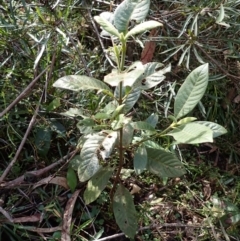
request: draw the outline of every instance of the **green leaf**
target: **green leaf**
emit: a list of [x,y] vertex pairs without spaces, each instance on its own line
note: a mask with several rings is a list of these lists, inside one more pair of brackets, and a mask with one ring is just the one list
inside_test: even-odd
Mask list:
[[112,121],[114,119],[122,113],[122,109],[123,110],[125,105],[123,104],[118,106],[117,106],[111,116]]
[[69,167],[67,173],[67,183],[70,188],[72,193],[74,192],[77,185],[77,176],[73,168]]
[[115,101],[111,101],[104,107],[103,111],[108,114],[112,114],[114,112],[118,105],[117,101],[113,100]]
[[195,121],[197,118],[193,117],[186,117],[180,120],[176,123],[178,125],[187,124],[187,123]]
[[61,105],[60,100],[60,98],[58,97],[54,99],[53,100],[47,107],[46,110],[48,111],[52,111],[59,107]]
[[126,236],[133,239],[136,233],[137,229],[137,213],[134,204],[132,196],[128,190],[122,185],[120,184],[117,189],[113,199],[113,210],[116,221],[121,230],[123,231]]
[[94,118],[98,120],[103,120],[110,119],[110,115],[106,113],[102,112],[97,113],[94,117]]
[[114,13],[114,25],[115,25],[119,32],[123,32],[124,33],[127,31],[129,22],[133,13],[133,12],[139,1],[140,0],[124,0],[116,9]]
[[95,134],[90,134],[86,136],[87,139],[83,145],[80,155],[81,161],[80,160],[80,165],[78,167],[78,176],[80,181],[82,182],[86,181],[92,177],[99,169],[100,168],[98,156],[98,152],[100,151],[101,144],[105,137],[102,133],[93,133]]
[[65,128],[61,122],[53,118],[52,118],[48,121],[50,121],[50,126],[52,131],[56,132],[58,135],[57,134],[56,138],[61,137],[65,137],[67,132]]
[[159,119],[157,114],[152,113],[146,120],[145,122],[149,124],[154,128],[155,128],[157,123],[158,123],[158,119]]
[[52,132],[50,128],[42,127],[40,128],[38,128],[36,133],[35,140],[35,145],[37,149],[39,155],[44,156],[46,156],[50,148]]
[[[140,96],[141,92],[141,90],[137,88],[132,89],[128,94],[129,95],[125,96],[125,89],[123,86],[122,91],[122,93],[124,97],[123,104],[125,105],[123,109],[123,113],[128,113],[132,108],[138,100]],[[119,91],[120,87],[118,86],[116,86],[114,94],[115,98],[119,99]]]
[[125,39],[127,39],[131,36],[142,33],[148,30],[161,26],[163,26],[162,24],[156,21],[152,20],[151,21],[147,21],[137,25],[126,34]]
[[147,153],[146,149],[144,145],[142,145],[138,147],[134,155],[134,169],[137,175],[139,175],[143,172],[147,165]]
[[134,20],[139,23],[140,22],[144,20],[145,20],[146,17],[149,11],[150,5],[150,0],[138,0],[138,4],[135,7],[133,12],[131,16],[131,20]]
[[111,168],[106,167],[104,168],[100,168],[98,171],[88,182],[86,190],[84,192],[84,200],[87,205],[96,200],[99,196],[106,186],[114,170],[115,169]]
[[68,108],[70,109],[65,112],[62,112],[61,114],[68,117],[76,117],[80,116],[83,117],[83,115],[82,110],[81,110],[77,108]]
[[162,149],[160,149],[146,148],[148,157],[148,165],[147,167],[149,171],[160,176],[161,177],[178,177],[184,174],[185,174],[185,170],[182,164],[175,155]]
[[205,121],[198,121],[194,122],[208,127],[213,131],[213,138],[215,138],[222,135],[227,133],[227,130],[222,126],[216,123]]
[[123,104],[125,104],[125,105],[123,109],[123,113],[125,113],[125,114],[129,112],[133,107],[138,100],[141,94],[141,90],[140,90],[136,88],[131,91],[130,92],[127,96],[128,97],[124,99]]
[[163,67],[163,64],[156,62],[151,62],[144,65],[144,73],[136,80],[134,85],[133,88],[137,88],[136,87],[142,90],[147,90],[159,84],[166,78],[164,75],[165,73],[170,72],[171,68],[171,65],[169,65],[162,69],[159,69]]
[[59,79],[55,82],[54,82],[53,86],[59,88],[75,91],[84,90],[88,90],[95,89],[105,91],[108,95],[112,96],[112,92],[111,90],[106,84],[101,81],[94,78],[82,75],[68,75],[70,76],[65,76]]
[[[125,124],[127,125],[124,125],[123,130],[123,135],[122,144],[124,147],[128,147],[129,145],[132,141],[134,131],[133,127],[129,124]],[[119,139],[118,142],[119,144]]]
[[139,122],[132,122],[131,125],[133,128],[137,130],[141,130],[150,131],[154,133],[156,132],[154,127],[150,124],[146,122],[142,121],[137,121]]
[[70,166],[73,170],[78,171],[78,168],[81,162],[81,160],[80,155],[77,155],[73,157],[70,162]]
[[112,73],[109,74],[104,77],[104,82],[105,82],[112,86],[116,86],[122,81],[124,86],[128,86],[132,87],[135,81],[142,75],[144,71],[144,67],[142,63],[140,61],[136,61],[138,62],[135,62],[124,72],[119,73],[118,70],[114,69],[113,68]]
[[120,35],[118,31],[109,21],[104,18],[100,16],[95,16],[94,18],[97,23],[107,32],[119,38],[120,38]]
[[101,146],[100,153],[104,161],[107,157],[108,159],[112,152],[112,151],[114,148],[117,141],[118,136],[118,132],[114,131],[113,131],[109,133],[108,133],[103,140],[101,144]]
[[116,131],[123,127],[124,125],[125,120],[124,115],[125,114],[120,114],[117,118],[117,119],[112,122],[111,125],[112,129],[115,131]]
[[223,5],[221,3],[220,7],[220,11],[219,15],[216,20],[216,24],[217,23],[223,22],[221,21],[225,18],[224,17],[225,14]]
[[164,150],[159,144],[153,141],[147,140],[149,141],[145,141],[144,143],[145,147],[156,149],[159,149]]
[[207,142],[213,142],[213,132],[209,127],[193,122],[195,123],[188,123],[184,125],[176,127],[170,132],[167,135],[173,136],[174,138],[177,142],[178,143],[195,144]]
[[205,64],[200,66],[191,72],[188,76],[185,81],[182,85],[177,94],[174,105],[174,116],[178,119],[188,114],[197,104],[200,101],[204,94],[206,90],[208,83],[208,64]]

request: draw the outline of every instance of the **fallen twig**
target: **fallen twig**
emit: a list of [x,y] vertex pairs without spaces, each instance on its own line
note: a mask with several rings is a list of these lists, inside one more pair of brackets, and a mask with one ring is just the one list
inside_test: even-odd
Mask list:
[[[64,162],[68,159],[70,159],[80,150],[76,149],[56,162],[48,166],[36,171],[31,171],[26,173],[29,174],[31,174],[37,177],[41,176],[47,172],[54,168],[60,164]],[[25,175],[23,175],[11,181],[7,182],[0,183],[0,188],[11,189],[9,188],[17,187],[24,182]]]

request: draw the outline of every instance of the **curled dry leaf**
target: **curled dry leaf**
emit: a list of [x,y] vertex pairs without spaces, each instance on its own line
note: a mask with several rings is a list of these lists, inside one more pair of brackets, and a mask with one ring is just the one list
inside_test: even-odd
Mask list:
[[65,177],[59,177],[61,176],[55,177],[50,176],[48,177],[43,179],[36,183],[33,187],[33,189],[34,189],[42,185],[49,184],[54,184],[59,185],[65,188],[65,189],[69,189],[68,184],[67,186],[67,181]]
[[62,230],[61,241],[71,241],[70,233],[72,217],[72,213],[73,211],[74,205],[78,196],[80,192],[80,190],[76,190],[73,194],[72,196],[69,200],[66,206],[64,213],[63,219]]
[[131,184],[132,189],[130,193],[130,194],[134,194],[139,193],[141,189],[138,185],[134,184]]

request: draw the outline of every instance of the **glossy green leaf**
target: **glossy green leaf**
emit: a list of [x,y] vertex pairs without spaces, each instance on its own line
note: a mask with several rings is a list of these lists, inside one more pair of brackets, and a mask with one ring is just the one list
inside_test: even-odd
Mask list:
[[147,157],[147,153],[146,149],[144,145],[140,145],[142,146],[139,146],[134,154],[134,169],[137,175],[141,174],[146,168],[148,159]]
[[139,34],[151,29],[161,26],[163,26],[162,24],[156,21],[152,20],[148,21],[147,21],[137,25],[126,34],[125,39],[127,39],[131,36],[133,36],[137,34]]
[[162,149],[160,149],[146,148],[148,157],[148,165],[147,167],[149,171],[161,177],[178,177],[184,174],[185,174],[185,170],[182,164],[176,156],[170,152],[168,152]]
[[109,180],[112,175],[114,169],[112,168],[104,167],[106,168],[100,168],[96,174],[89,180],[85,191],[84,192],[84,200],[87,205],[94,201],[98,198],[101,193],[105,188]]
[[205,121],[198,121],[194,122],[208,127],[213,131],[213,138],[215,138],[222,135],[227,133],[227,130],[222,126],[216,123]]
[[133,200],[132,196],[128,190],[122,185],[120,184],[117,189],[113,199],[113,210],[116,221],[121,230],[123,231],[126,236],[133,239],[136,233],[137,229],[137,214]]
[[119,38],[120,38],[120,35],[117,29],[113,26],[111,22],[110,22],[104,18],[100,16],[95,16],[94,19],[104,30],[110,34],[115,36]]
[[67,183],[70,188],[72,193],[74,192],[77,185],[78,179],[77,181],[77,176],[73,168],[69,167],[67,173]]
[[99,170],[100,166],[99,164],[98,153],[100,150],[101,144],[105,137],[105,135],[101,133],[93,133],[95,134],[90,134],[86,136],[87,139],[83,145],[80,155],[81,161],[80,160],[80,165],[78,167],[78,176],[80,181],[83,182],[88,180]]
[[186,115],[196,106],[203,96],[206,90],[208,83],[208,64],[205,64],[200,66],[191,72],[188,76],[185,81],[182,85],[177,94],[174,105],[174,116],[178,119]]
[[213,142],[213,131],[208,127],[195,122],[193,123],[188,123],[184,125],[180,126],[179,126],[175,128],[166,135],[168,135],[172,136],[177,142],[178,143],[195,144],[207,142]]
[[65,76],[59,79],[55,82],[54,82],[53,86],[59,88],[75,91],[84,90],[89,90],[93,89],[105,91],[107,94],[112,95],[112,91],[111,90],[106,84],[101,81],[94,78],[82,75],[68,75],[70,76]]

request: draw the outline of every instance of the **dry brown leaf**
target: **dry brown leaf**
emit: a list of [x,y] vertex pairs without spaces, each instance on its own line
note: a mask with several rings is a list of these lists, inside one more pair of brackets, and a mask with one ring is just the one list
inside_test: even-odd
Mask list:
[[62,186],[66,189],[69,189],[69,186],[67,185],[67,181],[65,177],[59,177],[61,176],[55,177],[50,176],[48,177],[43,179],[36,183],[33,187],[33,189],[34,189],[42,185],[49,184],[49,183],[58,185]]
[[130,193],[130,194],[134,194],[139,193],[141,189],[138,185],[131,183],[130,185],[132,188],[131,192]]
[[[152,61],[156,46],[156,42],[154,41],[147,41],[145,44],[144,48],[141,54],[141,60],[143,64],[144,64],[148,63]],[[152,37],[156,37],[158,33],[158,30],[156,29],[152,29],[149,36],[150,38]]]
[[71,241],[70,233],[72,217],[72,213],[73,211],[74,205],[78,196],[80,192],[80,190],[76,190],[73,194],[71,198],[68,201],[64,212],[63,219],[62,230],[61,241]]

